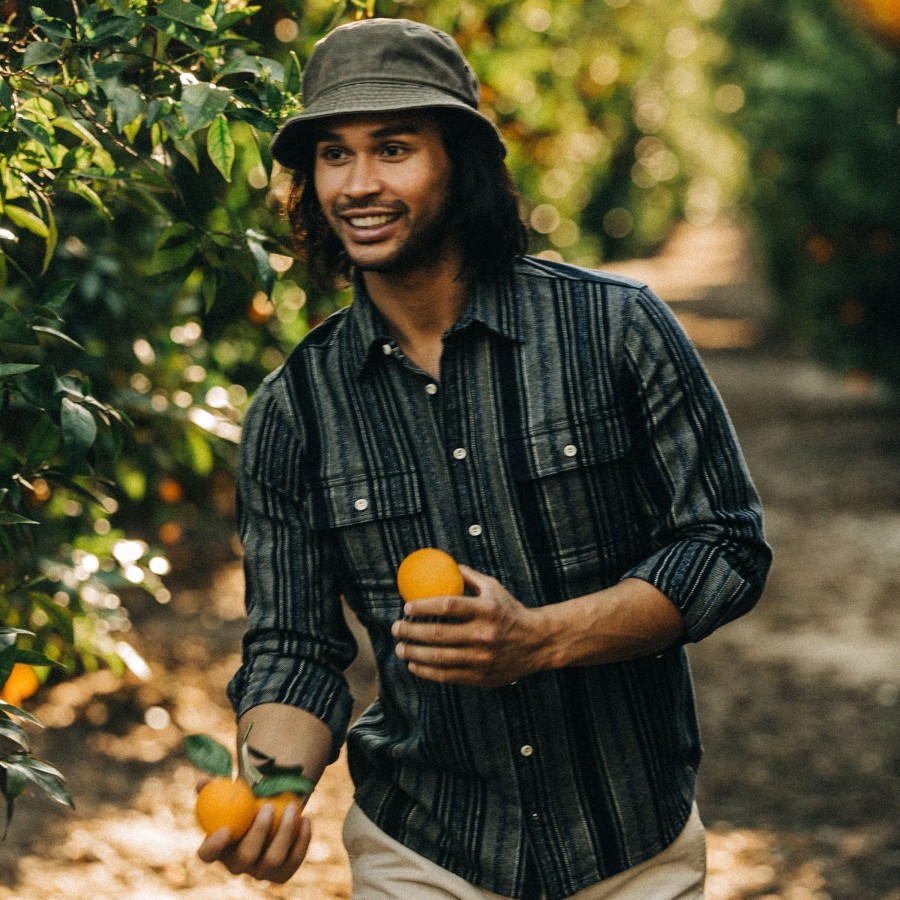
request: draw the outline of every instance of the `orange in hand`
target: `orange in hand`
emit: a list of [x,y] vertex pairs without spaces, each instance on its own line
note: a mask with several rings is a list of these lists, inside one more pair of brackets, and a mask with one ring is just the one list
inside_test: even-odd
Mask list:
[[230,831],[232,840],[236,841],[244,836],[253,822],[257,812],[257,802],[250,785],[242,778],[235,779],[225,776],[217,776],[206,783],[197,795],[195,811],[197,820],[200,826],[207,835],[224,827]]
[[460,595],[464,593],[464,581],[456,561],[447,553],[439,549],[427,547],[417,550],[408,555],[400,564],[397,575],[397,584],[400,595],[407,602],[435,596]]

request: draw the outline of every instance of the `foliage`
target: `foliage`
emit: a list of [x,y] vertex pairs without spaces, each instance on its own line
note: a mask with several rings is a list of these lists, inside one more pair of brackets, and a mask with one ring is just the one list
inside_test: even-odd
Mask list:
[[748,205],[776,292],[781,320],[786,330],[828,364],[859,379],[874,378],[900,389],[900,295],[897,290],[897,274],[900,269],[900,130],[897,126],[897,98],[900,94],[900,35],[895,5],[893,43],[868,33],[846,7],[819,0],[786,0],[778,5],[751,0],[733,0],[718,24],[731,50],[726,76],[740,82],[746,93],[746,104],[734,120],[746,142],[752,175],[747,184]]
[[[136,519],[150,490],[177,505],[183,473],[209,477],[221,444],[210,435],[235,439],[234,398],[203,365],[210,351],[198,321],[217,300],[274,291],[277,279],[269,253],[282,248],[264,202],[248,221],[237,216],[248,188],[228,194],[235,175],[255,166],[266,181],[272,167],[261,140],[296,103],[300,66],[295,54],[278,63],[234,31],[259,8],[216,2],[203,6],[176,0],[121,3],[52,3],[15,9],[2,29],[5,45],[0,66],[0,246],[0,280],[0,526],[0,613],[5,623],[35,628],[34,645],[68,665],[117,661],[117,633],[128,629],[118,592],[138,584],[166,600],[158,575],[167,568],[163,557],[111,526],[110,515],[130,500]],[[261,348],[252,338],[236,351],[239,360]]]
[[[0,792],[6,800],[6,827],[11,822],[15,802],[29,786],[39,788],[55,801],[71,807],[73,803],[66,789],[63,777],[57,769],[45,761],[36,758],[31,754],[28,734],[16,719],[35,725],[40,725],[39,721],[16,705],[0,700],[0,748],[11,747],[15,749],[10,752],[4,749],[0,754]],[[51,665],[52,661],[34,652],[21,649],[16,646],[17,639],[28,632],[0,625],[0,689],[5,685],[15,664]]]

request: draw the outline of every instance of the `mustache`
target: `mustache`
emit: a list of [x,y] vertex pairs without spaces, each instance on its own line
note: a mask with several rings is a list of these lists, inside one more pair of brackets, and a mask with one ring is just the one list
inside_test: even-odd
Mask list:
[[375,203],[363,200],[364,201],[348,201],[341,203],[335,203],[332,207],[332,215],[337,217],[351,214],[355,211],[363,210],[368,211],[375,209],[386,212],[391,212],[404,213],[408,211],[408,206],[404,202],[399,200],[393,201],[380,201]]

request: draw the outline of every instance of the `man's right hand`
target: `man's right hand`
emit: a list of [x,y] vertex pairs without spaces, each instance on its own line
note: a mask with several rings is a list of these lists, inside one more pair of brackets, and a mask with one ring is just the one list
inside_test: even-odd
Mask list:
[[269,835],[274,816],[274,810],[271,805],[263,805],[247,833],[237,842],[232,841],[227,829],[219,829],[208,836],[198,850],[199,858],[208,863],[219,861],[233,874],[248,874],[257,879],[282,884],[289,880],[296,872],[305,858],[311,840],[311,828],[309,818],[302,817],[299,804],[290,803],[285,809],[277,830],[270,840]]

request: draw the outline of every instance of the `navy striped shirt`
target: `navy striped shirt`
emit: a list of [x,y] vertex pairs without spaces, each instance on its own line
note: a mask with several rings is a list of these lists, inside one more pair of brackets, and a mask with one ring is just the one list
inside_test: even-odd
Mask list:
[[690,814],[701,747],[685,648],[621,663],[541,672],[497,690],[440,684],[413,677],[395,654],[390,625],[403,613],[394,575],[406,553],[431,545],[498,579],[521,603],[536,607],[588,594],[633,576],[663,590],[683,614],[688,641],[697,641],[751,608],[761,593],[770,562],[758,499],[722,403],[695,351],[667,308],[645,285],[620,277],[526,257],[504,283],[475,285],[463,316],[444,336],[439,381],[406,358],[358,282],[354,302],[313,330],[260,389],[246,417],[239,471],[239,524],[244,547],[248,622],[242,665],[228,688],[238,714],[266,701],[296,705],[323,719],[333,731],[335,755],[344,739],[353,705],[343,673],[357,650],[341,614],[343,597],[371,635],[379,672],[379,697],[348,733],[348,756],[358,804],[372,821],[409,848],[486,890],[510,897],[558,900],[660,853],[677,836]]

